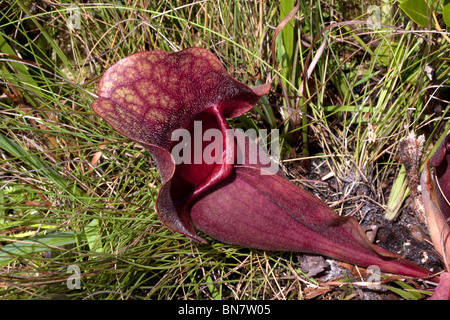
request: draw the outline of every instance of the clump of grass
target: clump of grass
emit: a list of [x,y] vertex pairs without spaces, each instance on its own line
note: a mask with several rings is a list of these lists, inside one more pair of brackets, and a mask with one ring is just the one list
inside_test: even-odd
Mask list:
[[[427,95],[433,87],[423,72],[424,66],[433,65],[437,71],[436,85],[448,85],[449,62],[445,55],[450,46],[437,33],[415,32],[402,15],[395,13],[390,25],[403,25],[403,29],[388,27],[373,29],[347,21],[342,9],[316,1],[301,1],[299,11],[275,40],[276,60],[272,61],[272,38],[284,15],[295,7],[294,1],[271,2],[261,1],[133,1],[125,2],[80,4],[76,2],[55,2],[39,5],[17,1],[4,2],[0,18],[1,78],[2,95],[0,101],[0,284],[3,289],[2,298],[35,298],[48,299],[62,295],[74,299],[306,299],[305,288],[318,285],[301,271],[293,253],[268,253],[225,245],[211,239],[208,245],[198,245],[163,226],[153,208],[160,181],[156,167],[142,147],[120,136],[93,114],[90,105],[95,98],[97,80],[110,65],[133,52],[157,49],[172,51],[192,46],[206,47],[216,54],[235,78],[251,85],[271,78],[274,90],[251,113],[235,121],[234,126],[280,128],[283,132],[283,166],[290,171],[294,163],[301,171],[292,178],[306,184],[300,176],[319,166],[325,167],[321,174],[335,177],[337,195],[323,200],[344,206],[354,184],[370,185],[372,201],[385,205],[391,180],[401,168],[395,157],[397,142],[411,130],[438,131],[441,122],[448,118],[445,107],[439,115],[428,110],[436,95]],[[364,20],[366,10],[358,4],[350,3],[356,13],[354,20]],[[73,265],[80,271],[78,284],[75,279]],[[314,160],[309,170],[304,159]],[[304,78],[309,67],[311,71],[309,79]],[[281,82],[287,89],[282,93]]]

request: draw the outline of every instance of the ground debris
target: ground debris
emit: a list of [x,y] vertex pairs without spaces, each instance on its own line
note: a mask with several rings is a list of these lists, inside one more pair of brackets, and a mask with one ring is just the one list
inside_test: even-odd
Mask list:
[[300,264],[300,266],[303,272],[307,273],[308,277],[313,277],[323,272],[330,267],[330,264],[326,261],[324,257],[315,255],[301,255],[303,256],[298,256],[298,260]]

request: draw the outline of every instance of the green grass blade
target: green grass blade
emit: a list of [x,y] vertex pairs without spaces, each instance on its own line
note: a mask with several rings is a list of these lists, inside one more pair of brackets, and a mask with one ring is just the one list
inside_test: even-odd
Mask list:
[[15,157],[21,160],[37,172],[48,179],[76,200],[84,204],[87,204],[92,200],[84,191],[80,189],[73,183],[66,179],[48,165],[32,154],[28,152],[19,144],[0,133],[0,148],[11,154]]
[[41,253],[53,249],[63,249],[62,246],[70,245],[76,243],[78,234],[74,232],[63,232],[59,233],[53,233],[41,236],[30,237],[25,240],[16,241],[0,247],[0,266],[4,266],[15,261],[17,259],[21,257],[26,257],[37,253]]

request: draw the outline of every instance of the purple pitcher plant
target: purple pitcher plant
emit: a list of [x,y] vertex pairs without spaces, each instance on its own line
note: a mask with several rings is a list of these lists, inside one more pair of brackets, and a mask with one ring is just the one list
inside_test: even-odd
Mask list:
[[205,49],[193,47],[173,53],[158,50],[133,54],[119,61],[107,70],[99,82],[98,98],[93,104],[94,111],[120,133],[144,146],[159,169],[162,182],[156,201],[156,210],[160,219],[168,228],[185,235],[200,243],[206,242],[202,233],[225,243],[263,250],[316,253],[364,267],[376,265],[386,272],[421,278],[429,277],[431,272],[371,243],[355,218],[339,216],[323,201],[286,179],[280,171],[274,171],[269,155],[260,145],[255,149],[253,140],[238,130],[232,131],[226,119],[238,117],[251,110],[261,97],[270,91],[270,83],[251,88],[231,77],[214,54]]
[[450,216],[450,131],[444,135],[442,140],[433,154],[425,163],[425,167],[421,175],[421,191],[425,217],[431,239],[435,249],[440,255],[444,266],[445,272],[440,276],[441,280],[436,292],[432,298],[450,300],[450,225],[449,227]]

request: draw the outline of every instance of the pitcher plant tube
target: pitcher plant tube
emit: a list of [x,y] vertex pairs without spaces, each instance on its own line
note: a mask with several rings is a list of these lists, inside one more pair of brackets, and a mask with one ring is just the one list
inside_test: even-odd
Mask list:
[[[270,83],[251,88],[231,77],[214,54],[202,48],[193,47],[172,53],[158,50],[136,53],[119,61],[107,70],[99,82],[98,98],[92,105],[95,112],[121,134],[143,145],[148,151],[159,170],[162,182],[156,201],[156,210],[161,221],[172,230],[183,234],[200,243],[207,242],[196,231],[201,232],[224,243],[269,251],[305,252],[319,254],[364,267],[376,265],[386,272],[415,277],[429,277],[431,272],[375,245],[369,241],[355,218],[339,216],[323,201],[287,180],[280,171],[268,170],[274,167],[268,154],[260,147],[254,149],[255,142],[240,131],[231,131],[226,119],[240,116],[249,111],[270,89]],[[180,130],[192,133],[180,141]],[[200,143],[194,137],[197,133],[203,137]],[[209,161],[202,156],[199,161],[199,153],[209,155]]]
[[444,266],[445,272],[440,276],[441,280],[433,299],[450,299],[450,224],[449,226],[450,217],[450,130],[445,135],[435,151],[426,163],[421,175],[421,186],[422,198],[425,216],[431,240],[435,249],[440,255]]
[[450,271],[450,228],[448,223],[450,218],[450,204],[449,206],[450,193],[450,131],[444,137],[432,156],[426,161],[424,170],[421,175],[421,184],[422,198],[426,220],[428,227],[431,239],[435,248],[442,258],[446,270]]

